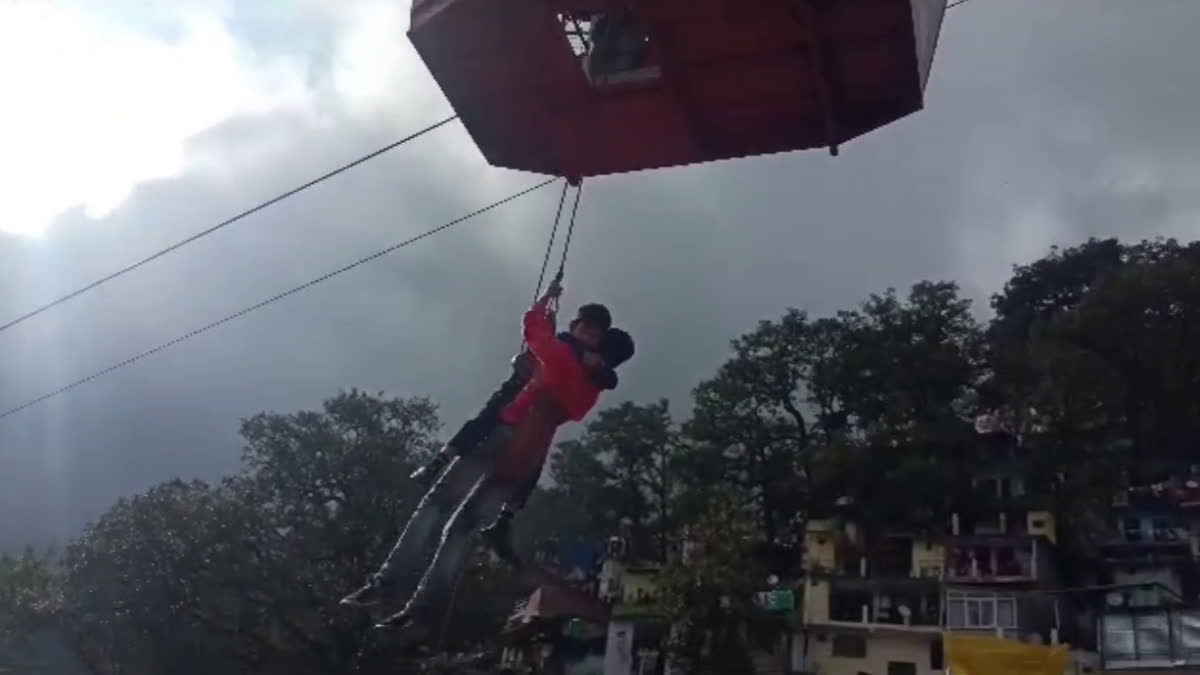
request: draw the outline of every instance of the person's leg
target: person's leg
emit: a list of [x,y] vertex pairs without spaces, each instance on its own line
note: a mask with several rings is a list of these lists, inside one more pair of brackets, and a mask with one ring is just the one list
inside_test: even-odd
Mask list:
[[457,433],[425,464],[421,466],[411,474],[410,478],[423,487],[429,487],[456,456],[461,457],[469,456],[474,448],[484,438],[497,421],[496,416],[486,407],[480,414],[464,423]]
[[426,629],[442,618],[457,580],[468,561],[471,535],[477,529],[483,514],[495,512],[512,494],[512,489],[498,483],[489,476],[484,474],[451,517],[443,531],[442,539],[437,551],[413,595],[403,610],[378,624],[380,628],[392,628],[411,625],[418,630]]
[[535,471],[531,472],[527,479],[518,486],[512,498],[503,505],[495,521],[481,531],[486,543],[500,559],[519,568],[522,563],[515,551],[512,539],[511,522],[516,512],[523,509],[537,486],[544,468],[547,456],[543,456]]
[[[430,461],[413,472],[410,477],[426,488],[431,484],[455,455],[462,457],[468,456],[484,441],[499,422],[500,411],[517,395],[527,379],[522,379],[521,373],[515,373],[493,393],[477,416],[467,421]],[[514,363],[518,357],[514,357]]]
[[421,570],[421,554],[434,539],[459,503],[483,474],[487,465],[478,458],[455,458],[449,468],[424,496],[408,521],[396,543],[379,569],[369,580],[367,584],[341,601],[342,605],[365,606],[379,604],[394,595],[396,585],[407,577],[415,575]]
[[514,566],[520,566],[521,562],[515,551],[512,539],[511,523],[516,511],[523,509],[537,485],[540,475],[540,466],[539,471],[533,474],[517,488],[512,497],[503,504],[498,515],[493,523],[481,531],[486,543],[500,559]]

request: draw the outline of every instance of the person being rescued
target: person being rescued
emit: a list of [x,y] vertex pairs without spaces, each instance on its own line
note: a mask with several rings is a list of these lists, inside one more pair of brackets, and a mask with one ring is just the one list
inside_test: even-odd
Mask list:
[[[430,461],[415,471],[411,477],[427,490],[454,456],[465,457],[475,450],[501,421],[500,416],[504,407],[511,403],[532,377],[537,365],[537,359],[529,350],[524,349],[511,360],[512,374],[491,396],[477,416],[467,421]],[[567,343],[581,360],[585,350],[597,351],[609,333],[608,343],[612,348],[623,340],[628,342],[628,335],[618,329],[611,329],[612,320],[610,311],[602,304],[590,303],[580,307],[567,332],[559,333],[558,339]],[[485,540],[499,558],[515,566],[521,565],[513,548],[511,537],[511,521],[516,511],[522,509],[537,486],[541,471],[540,465],[512,499],[505,503],[495,521],[481,531]],[[590,377],[600,390],[614,390],[619,382],[613,366],[607,364],[604,368],[592,373]]]
[[412,638],[427,636],[427,624],[439,618],[468,552],[468,540],[481,519],[500,510],[506,503],[519,504],[531,484],[535,484],[557,428],[567,420],[581,421],[597,402],[601,389],[593,376],[627,361],[635,352],[632,340],[625,331],[607,330],[601,352],[584,348],[581,356],[570,343],[555,336],[549,303],[562,293],[556,281],[524,316],[523,329],[526,345],[538,364],[533,376],[499,413],[497,422],[480,444],[452,459],[437,483],[426,493],[387,559],[366,585],[342,600],[345,605],[375,605],[391,598],[399,581],[405,578],[442,522],[446,521],[438,550],[404,609],[378,624],[378,628],[407,628]]
[[593,15],[590,22],[589,41],[590,47],[584,58],[584,68],[590,80],[595,81],[600,78],[636,70],[646,65],[648,61],[649,47],[646,32],[635,20],[629,9],[616,13],[605,13]]

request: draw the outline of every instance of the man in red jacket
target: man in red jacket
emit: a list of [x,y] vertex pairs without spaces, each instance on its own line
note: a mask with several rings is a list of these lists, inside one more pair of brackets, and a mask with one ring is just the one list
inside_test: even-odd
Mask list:
[[[518,567],[522,566],[512,544],[511,523],[516,511],[524,507],[537,485],[546,460],[551,439],[546,439],[535,469],[527,474],[521,489],[517,491],[517,496],[503,507],[493,523],[481,531],[485,542],[503,560]],[[602,391],[616,389],[617,379],[615,368],[632,357],[635,350],[634,343],[628,333],[620,329],[610,327],[605,333],[598,352],[604,363],[603,370],[591,373],[592,380]],[[526,465],[518,462],[517,466],[524,470]]]
[[561,287],[555,282],[523,317],[523,333],[529,350],[539,364],[527,386],[500,412],[500,423],[470,455],[456,457],[421,502],[391,554],[371,583],[345,599],[344,604],[375,604],[403,574],[403,562],[419,559],[419,549],[425,544],[422,534],[452,510],[453,514],[445,526],[437,552],[404,610],[378,624],[382,627],[410,626],[421,633],[427,622],[440,619],[439,609],[444,607],[467,554],[469,537],[485,517],[491,517],[526,484],[532,472],[539,471],[557,427],[568,420],[581,421],[596,403],[600,390],[591,374],[632,357],[633,343],[624,332],[623,348],[609,351],[614,362],[609,364],[601,354],[586,349],[581,357],[570,345],[555,336],[549,303],[561,294]]

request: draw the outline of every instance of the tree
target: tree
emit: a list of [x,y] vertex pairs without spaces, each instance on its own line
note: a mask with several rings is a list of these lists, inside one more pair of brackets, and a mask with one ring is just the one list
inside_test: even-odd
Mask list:
[[984,360],[984,334],[971,314],[969,301],[959,297],[956,284],[923,282],[914,285],[903,300],[892,290],[871,297],[856,310],[838,313],[839,336],[825,359],[824,376],[816,385],[826,398],[841,402],[845,427],[824,449],[819,462],[827,497],[851,497],[868,540],[890,528],[923,527],[946,521],[953,491],[965,481],[963,460],[970,457],[976,443],[971,423],[975,407],[975,390]]
[[835,378],[827,378],[824,385],[839,394],[853,423],[859,427],[858,438],[885,435],[890,443],[907,445],[924,442],[948,429],[956,431],[971,414],[973,389],[983,357],[983,334],[970,312],[970,301],[959,297],[957,286],[949,282],[922,282],[914,285],[903,301],[891,289],[882,295],[872,295],[858,311],[841,313],[844,336],[834,355],[840,366]]
[[904,299],[891,290],[870,298],[857,309],[814,321],[795,309],[734,341],[734,355],[713,378],[696,388],[696,412],[686,432],[700,447],[687,464],[701,486],[723,475],[741,487],[745,500],[757,503],[763,538],[768,542],[799,541],[808,508],[829,506],[841,496],[854,497],[867,524],[877,522],[881,528],[931,520],[945,512],[945,504],[929,499],[954,483],[954,462],[973,441],[970,421],[975,404],[974,393],[984,359],[984,335],[952,282],[915,284]]
[[679,464],[693,490],[685,499],[694,509],[708,500],[707,489],[717,479],[730,483],[744,503],[754,509],[762,542],[773,545],[792,545],[801,540],[808,502],[813,420],[834,413],[821,407],[829,402],[814,398],[810,384],[827,344],[822,327],[811,324],[804,313],[792,309],[777,321],[763,321],[756,330],[732,341],[734,355],[718,370],[714,377],[700,384],[693,392],[695,406],[692,419],[683,429],[691,444],[686,460]]
[[[1055,248],[1045,257],[1029,265],[1015,268],[1013,277],[992,301],[996,316],[989,329],[993,376],[985,388],[989,403],[1011,405],[1023,430],[1065,422],[1070,426],[1122,437],[1134,445],[1137,454],[1159,448],[1153,439],[1143,438],[1147,428],[1162,426],[1143,419],[1143,411],[1160,396],[1174,396],[1185,383],[1171,375],[1188,372],[1187,350],[1178,350],[1179,341],[1190,337],[1185,307],[1193,296],[1200,246],[1181,246],[1173,240],[1146,241],[1126,246],[1115,240],[1091,240],[1080,246],[1063,250]],[[1186,359],[1177,368],[1150,361],[1164,356]],[[1168,382],[1176,389],[1167,393],[1160,385]]]
[[687,528],[687,554],[673,561],[664,572],[663,603],[671,622],[677,629],[668,647],[675,657],[690,665],[689,671],[701,675],[750,675],[755,671],[751,655],[754,649],[768,649],[776,644],[786,624],[779,616],[771,613],[756,603],[757,592],[767,588],[770,571],[754,554],[759,536],[757,519],[735,490],[713,489],[701,515]]
[[[82,650],[107,673],[210,672],[212,668],[239,665],[235,657],[237,645],[216,638],[202,626],[205,618],[242,608],[240,600],[230,592],[237,568],[229,565],[228,553],[238,540],[234,530],[239,519],[228,517],[223,494],[200,482],[171,481],[132,498],[120,501],[68,548],[65,563],[65,590],[71,611],[71,623],[80,637]],[[213,649],[214,642],[226,649]]]
[[1182,246],[1172,240],[1145,241],[1130,246],[1110,238],[1063,250],[1054,249],[1043,259],[1015,269],[1013,277],[992,301],[997,314],[989,329],[991,375],[981,389],[989,405],[1007,408],[1036,464],[1035,475],[1052,490],[1060,522],[1085,545],[1107,513],[1112,492],[1128,481],[1158,480],[1187,464],[1196,429],[1196,375],[1200,369],[1192,349],[1198,325],[1192,309],[1200,291],[1197,281],[1200,250],[1195,244]]
[[574,535],[599,539],[627,528],[632,552],[637,557],[649,560],[665,560],[673,524],[674,473],[680,449],[678,436],[665,399],[652,404],[640,405],[626,402],[598,414],[578,440],[563,442],[551,461],[551,472],[561,494],[571,497],[562,504],[573,503],[576,515]]
[[[1062,527],[1061,549],[1085,551],[1114,489],[1128,479],[1155,478],[1193,460],[1192,442],[1200,428],[1200,288],[1200,244],[1091,240],[1020,267],[992,302],[996,317],[983,329],[953,282],[920,282],[902,294],[890,289],[833,316],[813,319],[795,308],[733,340],[730,358],[694,390],[692,418],[677,428],[666,401],[622,404],[596,414],[578,439],[562,443],[549,461],[553,485],[537,491],[517,522],[522,550],[569,538],[599,542],[619,532],[629,537],[633,556],[663,562],[667,607],[682,628],[673,647],[703,673],[749,673],[751,649],[772,644],[782,625],[753,601],[770,576],[796,574],[808,517],[846,510],[862,524],[868,550],[891,528],[941,527],[968,500],[971,469],[995,458],[971,427],[975,413],[997,410],[1013,420],[1030,467],[1029,484],[1050,491]],[[357,661],[368,617],[335,609],[337,600],[377,567],[421,494],[407,474],[438,446],[436,407],[425,398],[387,398],[350,390],[328,400],[316,412],[260,413],[241,422],[245,458],[241,472],[217,484],[172,481],[117,503],[68,549],[62,574],[36,556],[0,559],[0,637],[24,625],[58,621],[73,628],[98,675],[230,672],[307,675],[395,670],[395,654]],[[461,580],[457,607],[444,624],[447,648],[478,646],[480,635],[495,635],[522,590],[511,573],[480,550]]]
[[1200,430],[1200,357],[1194,349],[1200,330],[1200,246],[1181,247],[1174,241],[1144,242],[1133,249],[1132,259],[1100,280],[1056,325],[1053,338],[1087,351],[1119,381],[1119,386],[1108,390],[1111,404],[1124,420],[1125,432],[1140,463],[1152,457],[1165,467],[1177,469],[1194,455],[1196,432]]
[[[1054,392],[1056,382],[1078,371],[1094,370],[1100,364],[1088,361],[1087,356],[1056,339],[1051,333],[1065,314],[1075,308],[1099,281],[1127,262],[1129,251],[1115,239],[1100,240],[1090,239],[1082,245],[1066,249],[1052,248],[1047,256],[1028,265],[1015,267],[1011,278],[991,302],[995,315],[988,328],[990,376],[980,389],[984,408],[1007,408],[1018,429],[1024,431],[1047,424],[1049,419],[1069,413],[1072,400],[1061,388]],[[1079,413],[1090,414],[1095,412],[1086,402]],[[1074,426],[1089,423],[1082,419],[1071,419]]]
[[242,434],[246,441],[243,472],[218,486],[172,481],[114,506],[75,543],[68,552],[67,575],[70,604],[78,610],[77,624],[91,651],[102,653],[112,672],[131,673],[240,671],[262,673],[344,673],[361,645],[368,618],[335,610],[338,598],[364,579],[382,559],[417,497],[418,489],[407,480],[408,472],[437,445],[434,433],[438,426],[434,406],[424,399],[386,399],[351,391],[325,401],[322,411],[284,415],[264,413],[243,421]]
[[32,549],[26,549],[20,556],[0,555],[0,646],[19,640],[29,633],[45,627],[56,625],[61,615],[62,603],[60,582],[50,555],[39,555]]

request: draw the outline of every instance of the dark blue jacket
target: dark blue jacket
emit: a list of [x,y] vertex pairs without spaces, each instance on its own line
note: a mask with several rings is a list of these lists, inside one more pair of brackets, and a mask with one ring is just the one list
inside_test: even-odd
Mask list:
[[[603,370],[592,374],[592,381],[600,390],[610,390],[615,389],[618,383],[618,378],[614,369],[610,368],[606,368]],[[583,345],[569,332],[561,332],[556,337],[571,346],[578,358],[582,359],[585,349]]]

